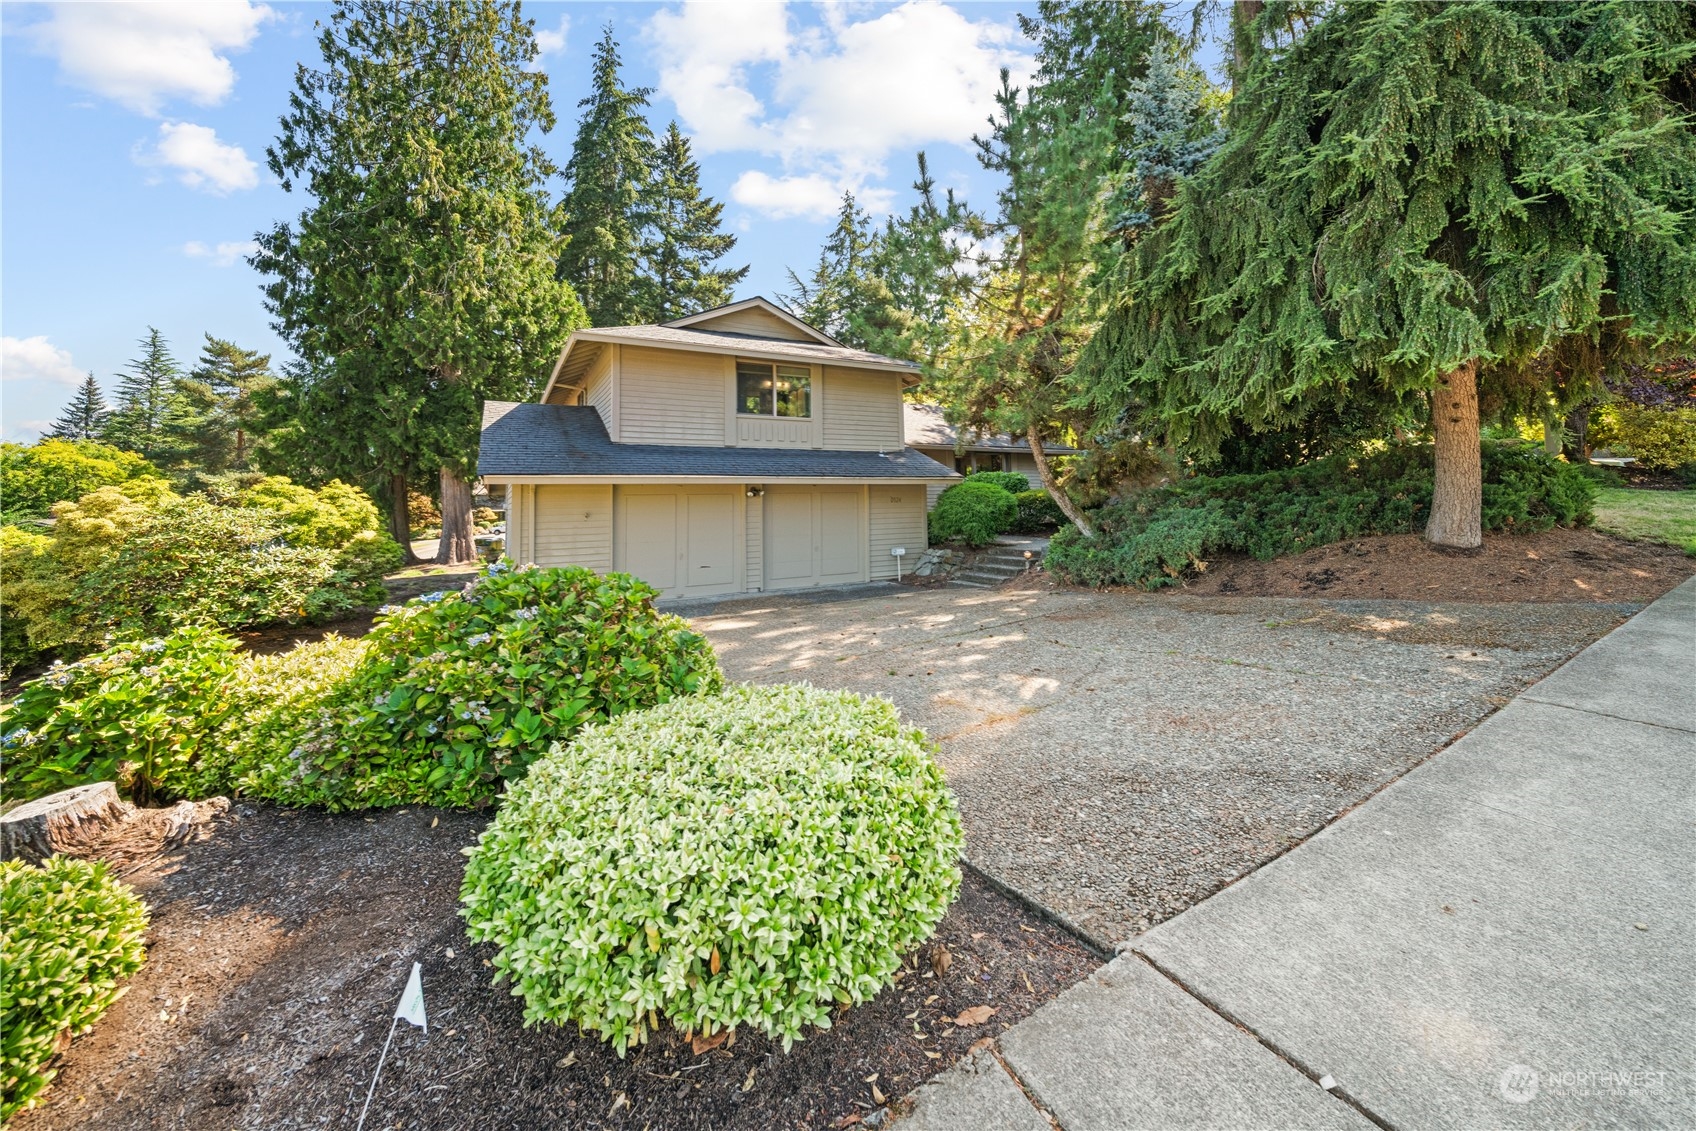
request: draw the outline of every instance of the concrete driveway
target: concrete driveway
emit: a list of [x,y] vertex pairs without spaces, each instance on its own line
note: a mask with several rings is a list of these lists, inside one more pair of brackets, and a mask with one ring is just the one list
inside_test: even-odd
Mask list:
[[713,641],[728,677],[757,682],[794,681],[884,695],[934,738],[966,823],[969,860],[1107,947],[1164,921],[1293,846],[1409,769],[1635,610],[1621,605],[1489,605],[1174,597],[1026,590],[913,589],[891,585],[836,600],[761,598],[722,603],[693,617]]

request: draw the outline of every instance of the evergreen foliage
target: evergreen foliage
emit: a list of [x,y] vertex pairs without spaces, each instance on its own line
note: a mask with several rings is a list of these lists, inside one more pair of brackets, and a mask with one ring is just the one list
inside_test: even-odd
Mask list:
[[256,463],[256,450],[263,441],[260,400],[277,385],[268,357],[209,334],[195,369],[178,379],[162,428],[165,451],[162,456],[168,467],[191,468],[204,475],[250,470]]
[[692,156],[690,143],[673,120],[657,150],[647,209],[649,224],[642,242],[640,271],[641,317],[659,323],[730,303],[734,286],[747,275],[749,267],[720,268],[713,265],[735,247],[736,237],[720,230],[724,205],[702,195],[699,179],[699,167]]
[[162,430],[181,368],[158,328],[149,327],[147,335],[140,340],[141,355],[129,362],[117,390],[117,407],[106,417],[100,438],[108,443],[140,454],[151,461],[162,453]]
[[47,434],[49,438],[71,441],[89,441],[98,439],[103,431],[109,412],[103,393],[91,371],[79,386],[72,399],[58,417]]
[[583,320],[571,287],[554,276],[562,239],[552,228],[545,182],[554,169],[531,139],[555,123],[543,73],[530,69],[536,55],[533,27],[511,2],[341,0],[319,30],[322,69],[299,68],[288,114],[268,155],[268,166],[287,192],[302,189],[313,203],[296,221],[261,233],[254,265],[271,277],[266,304],[301,360],[290,399],[300,418],[301,442],[313,445],[326,471],[388,488],[391,532],[404,541],[406,478],[432,470],[440,475],[445,511],[441,561],[463,561],[473,556],[468,478],[473,473],[483,398],[525,399],[537,389],[566,334]]
[[1433,538],[1478,525],[1477,406],[1469,394],[1477,372],[1485,411],[1539,381],[1535,360],[1573,350],[1603,361],[1608,344],[1687,338],[1696,326],[1696,138],[1689,70],[1696,45],[1696,12],[1671,4],[1337,3],[1292,40],[1292,5],[1269,4],[1247,29],[1226,141],[1205,167],[1176,188],[1170,219],[1149,231],[1128,258],[1116,302],[1082,363],[1088,399],[1102,419],[1123,420],[1204,455],[1237,429],[1280,431],[1345,402],[1388,419],[1441,393],[1442,410],[1431,414],[1442,463]]
[[863,313],[877,284],[872,273],[871,253],[876,241],[871,219],[850,192],[844,191],[835,226],[824,242],[817,263],[807,278],[803,279],[792,269],[788,271],[792,292],[778,296],[779,302],[799,319],[851,347],[870,348],[862,325],[856,325],[856,316]]
[[652,199],[650,180],[657,158],[652,132],[642,112],[648,104],[649,88],[624,88],[621,84],[619,47],[609,23],[594,51],[590,94],[578,103],[584,112],[564,174],[569,187],[560,205],[560,228],[567,241],[558,259],[558,273],[577,291],[590,325],[598,327],[636,324],[646,321],[653,295],[645,295],[638,272]]

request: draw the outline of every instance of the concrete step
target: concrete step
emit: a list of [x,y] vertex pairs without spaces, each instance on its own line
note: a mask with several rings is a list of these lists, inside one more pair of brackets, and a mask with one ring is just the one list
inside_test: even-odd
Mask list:
[[995,586],[1019,576],[1023,571],[1004,572],[970,569],[955,575],[954,580],[964,583],[986,586]]

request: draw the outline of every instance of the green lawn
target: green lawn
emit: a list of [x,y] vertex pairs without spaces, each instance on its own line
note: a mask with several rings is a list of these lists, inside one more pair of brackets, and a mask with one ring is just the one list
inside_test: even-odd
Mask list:
[[1595,507],[1595,528],[1628,539],[1658,542],[1681,547],[1686,553],[1696,556],[1696,490],[1673,491],[1630,489],[1604,489],[1599,492]]

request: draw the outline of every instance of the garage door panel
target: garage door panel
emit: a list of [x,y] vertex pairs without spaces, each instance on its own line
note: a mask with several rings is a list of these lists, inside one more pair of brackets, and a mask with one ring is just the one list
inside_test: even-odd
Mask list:
[[857,580],[861,573],[861,563],[864,556],[861,539],[859,515],[859,493],[845,491],[826,491],[818,493],[820,523],[818,572],[821,581]]
[[814,501],[811,492],[768,492],[765,498],[766,509],[765,522],[767,532],[766,565],[768,582],[774,585],[810,583],[814,570]]
[[686,573],[683,583],[690,590],[709,588],[721,589],[734,586],[736,534],[733,509],[736,499],[727,494],[693,494],[686,497],[687,514]]
[[624,569],[661,590],[675,589],[678,585],[677,496],[668,494],[642,494],[628,496],[625,501],[625,538],[626,556]]

